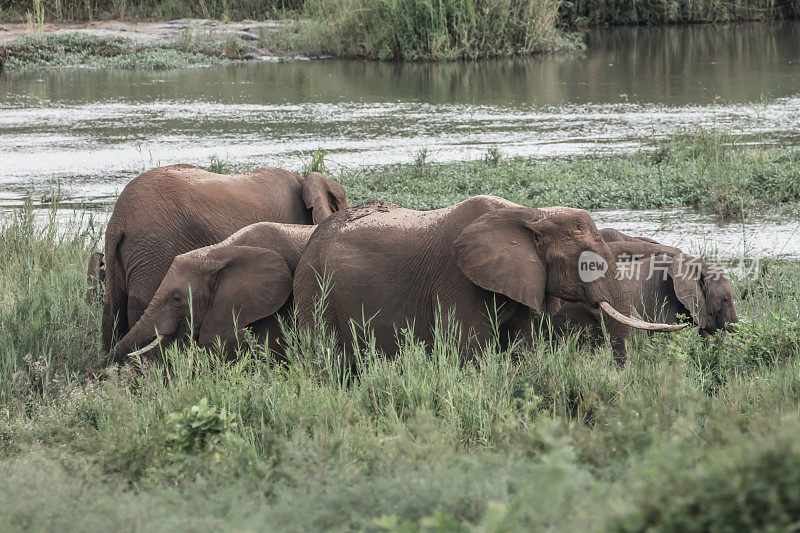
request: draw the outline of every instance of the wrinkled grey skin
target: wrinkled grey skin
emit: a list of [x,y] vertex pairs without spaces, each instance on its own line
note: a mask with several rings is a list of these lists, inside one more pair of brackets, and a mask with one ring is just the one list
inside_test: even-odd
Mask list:
[[[738,321],[730,282],[723,274],[697,258],[684,253],[663,253],[661,245],[653,245],[654,254],[635,261],[625,260],[617,263],[617,270],[626,284],[631,298],[631,308],[644,320],[671,323],[680,323],[679,315],[690,317],[702,336],[712,335],[720,330],[728,330]],[[593,310],[579,303],[564,303],[552,316],[555,329],[561,332],[570,331],[575,327],[586,328],[589,337],[596,341],[602,337],[599,315]],[[630,252],[631,248],[623,246],[615,246],[611,243],[610,247],[621,253]],[[641,251],[636,243],[636,250]]]
[[[468,356],[493,337],[488,315],[496,308],[501,343],[518,338],[530,340],[532,319],[545,313],[546,301],[553,297],[597,306],[603,300],[628,316],[631,302],[624,285],[613,276],[587,283],[580,281],[577,257],[587,249],[610,261],[612,275],[616,269],[610,253],[587,211],[564,208],[537,209],[519,206],[498,197],[478,196],[446,208],[432,211],[415,211],[378,201],[339,212],[322,222],[310,239],[297,270],[294,283],[294,294],[300,325],[310,327],[314,324],[314,307],[321,293],[318,277],[327,278],[330,288],[322,320],[348,348],[353,346],[350,319],[361,325],[363,317],[373,317],[368,325],[374,332],[378,349],[389,355],[397,353],[396,331],[413,325],[415,336],[431,346],[436,317],[441,311],[443,328],[449,327],[447,314],[450,309],[459,326],[461,352]],[[629,326],[607,319],[617,362],[624,363]]]
[[[263,342],[268,337],[270,350],[280,354],[278,314],[287,312],[291,304],[292,279],[300,256],[316,226],[269,223],[256,223],[237,232],[221,243],[187,252],[176,257],[150,303],[137,323],[107,354],[108,364],[124,362],[128,353],[147,345],[156,338],[156,332],[164,337],[162,344],[174,339],[185,339],[189,331],[190,318],[195,327],[191,334],[201,347],[213,347],[218,341],[231,353],[244,338],[244,328],[249,327],[259,341]],[[191,299],[192,313],[188,307]]]
[[[348,207],[343,186],[317,173],[310,173],[305,177],[277,168],[263,168],[236,175],[215,174],[191,165],[172,165],[145,172],[130,182],[121,193],[108,223],[105,238],[105,290],[102,333],[104,350],[109,350],[113,339],[121,339],[139,319],[150,302],[175,257],[188,251],[218,243],[243,227],[262,221],[296,224],[318,223],[333,212]],[[93,276],[94,256],[89,261],[89,277]]]

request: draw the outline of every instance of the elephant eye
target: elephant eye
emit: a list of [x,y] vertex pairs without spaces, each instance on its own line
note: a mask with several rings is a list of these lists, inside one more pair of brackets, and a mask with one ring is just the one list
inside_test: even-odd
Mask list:
[[180,293],[176,292],[177,293],[173,293],[173,302],[176,304],[180,304],[182,300],[182,297]]

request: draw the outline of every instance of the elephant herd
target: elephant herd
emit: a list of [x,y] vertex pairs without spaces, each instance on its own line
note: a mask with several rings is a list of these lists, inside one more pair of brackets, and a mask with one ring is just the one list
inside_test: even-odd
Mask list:
[[610,228],[598,230],[587,211],[562,207],[534,208],[521,206],[498,197],[480,195],[442,209],[418,212],[379,200],[350,208],[342,185],[314,171],[303,176],[276,168],[263,168],[239,175],[218,175],[188,164],[153,169],[132,180],[121,193],[106,228],[104,254],[94,253],[88,264],[91,294],[103,290],[103,344],[109,364],[147,353],[163,342],[191,337],[202,347],[223,346],[230,354],[245,337],[245,328],[277,355],[281,354],[279,318],[295,310],[300,327],[322,326],[334,333],[350,356],[360,341],[353,326],[367,326],[377,348],[389,356],[397,352],[400,331],[406,330],[430,347],[437,327],[450,329],[465,359],[490,341],[536,343],[538,319],[546,318],[559,335],[577,331],[588,343],[610,341],[617,364],[624,364],[631,327],[653,331],[675,331],[693,321],[704,336],[737,322],[730,283],[719,270],[679,250],[642,237],[631,237]]

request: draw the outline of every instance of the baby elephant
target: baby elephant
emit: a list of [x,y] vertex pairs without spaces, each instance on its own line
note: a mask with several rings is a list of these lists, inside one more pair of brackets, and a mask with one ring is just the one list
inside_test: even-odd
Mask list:
[[176,257],[140,320],[107,354],[108,364],[121,362],[128,356],[146,353],[163,341],[185,337],[189,332],[190,318],[194,325],[192,336],[201,346],[212,347],[219,338],[229,351],[245,338],[243,328],[250,327],[262,342],[268,335],[270,350],[278,351],[279,324],[276,315],[288,310],[291,303],[293,277],[298,261],[315,226],[263,222],[247,226],[220,243],[191,251]]
[[[732,325],[738,321],[730,283],[720,268],[714,267],[697,258],[677,251],[679,253],[658,253],[642,255],[636,260],[617,260],[617,274],[627,285],[631,300],[631,308],[644,320],[658,320],[668,323],[678,323],[680,314],[690,317],[703,336],[711,335],[721,329],[730,330]],[[588,328],[589,336],[597,340],[601,336],[600,319],[596,311],[580,303],[564,303],[552,318],[557,330],[565,331],[569,324]],[[618,251],[627,249],[609,244],[610,248]],[[657,245],[651,249],[670,248]]]

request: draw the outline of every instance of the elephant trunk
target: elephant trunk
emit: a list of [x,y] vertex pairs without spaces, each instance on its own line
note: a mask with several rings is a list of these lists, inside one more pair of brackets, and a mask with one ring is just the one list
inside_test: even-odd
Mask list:
[[[107,364],[121,363],[130,355],[138,355],[156,347],[158,343],[163,339],[163,335],[156,333],[156,325],[155,314],[149,308],[135,325],[108,353],[106,359]],[[134,348],[146,346],[146,350],[144,349],[134,352]],[[152,342],[154,338],[157,342]]]

